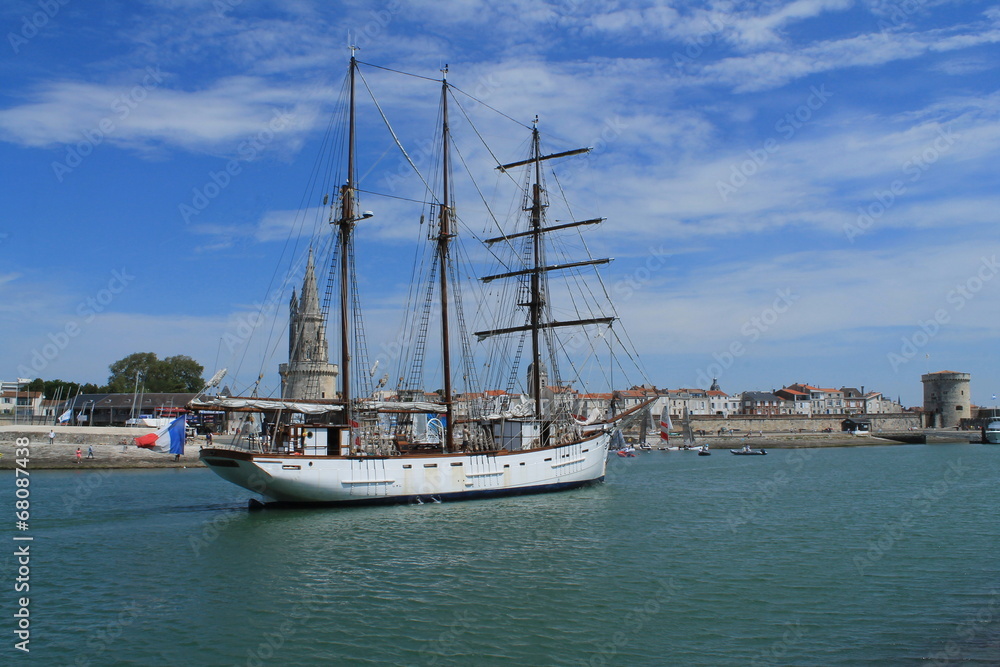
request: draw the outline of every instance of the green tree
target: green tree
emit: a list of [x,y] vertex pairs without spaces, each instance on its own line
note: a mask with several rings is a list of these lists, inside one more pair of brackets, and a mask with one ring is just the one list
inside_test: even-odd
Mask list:
[[174,392],[198,392],[205,386],[205,381],[202,376],[204,369],[202,365],[187,355],[179,355],[165,358],[161,363],[165,371],[164,388],[159,391]]
[[185,355],[179,355],[160,360],[155,353],[134,353],[111,364],[108,385],[109,391],[115,393],[129,393],[135,390],[137,374],[140,389],[149,392],[190,393],[199,391],[204,385],[202,377],[203,367],[190,357]]
[[110,375],[108,381],[108,388],[111,393],[130,393],[135,391],[137,382],[142,383],[147,387],[147,391],[156,391],[150,386],[154,381],[159,361],[155,353],[134,353],[109,365]]

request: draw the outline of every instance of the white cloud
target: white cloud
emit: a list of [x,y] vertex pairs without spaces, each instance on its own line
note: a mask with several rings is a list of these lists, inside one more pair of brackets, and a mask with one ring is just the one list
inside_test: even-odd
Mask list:
[[206,90],[188,91],[168,88],[168,74],[159,72],[160,84],[148,71],[135,74],[135,86],[56,81],[45,84],[32,93],[28,102],[0,111],[0,134],[5,140],[32,147],[46,147],[59,144],[108,143],[143,148],[162,143],[196,151],[224,148],[235,156],[244,144],[256,138],[260,141],[298,142],[302,132],[309,129],[315,120],[317,100],[313,92],[272,85],[255,77],[233,77],[221,80]]
[[687,83],[694,84],[714,83],[730,86],[737,92],[751,92],[780,87],[794,80],[819,73],[853,67],[871,67],[899,60],[910,59],[932,52],[944,53],[1000,41],[1000,29],[992,23],[931,30],[921,33],[888,32],[863,34],[847,38],[822,41],[810,46],[765,51],[744,56],[727,58],[701,66]]

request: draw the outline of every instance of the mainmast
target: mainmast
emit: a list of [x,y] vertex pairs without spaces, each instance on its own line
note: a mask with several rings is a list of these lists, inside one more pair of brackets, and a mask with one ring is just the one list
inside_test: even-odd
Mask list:
[[357,64],[352,48],[349,75],[350,79],[349,104],[348,151],[347,179],[341,190],[341,207],[340,218],[337,222],[339,228],[340,279],[341,351],[341,365],[340,370],[342,395],[345,405],[344,409],[345,423],[350,427],[352,420],[350,384],[351,378],[350,369],[349,284],[351,266],[350,239],[353,226],[356,222],[355,201],[355,176],[356,172],[355,159],[356,133],[355,98],[355,84]]
[[442,71],[442,166],[443,172],[442,199],[440,203],[440,226],[437,244],[440,280],[442,353],[444,384],[443,390],[446,409],[445,437],[443,444],[443,451],[448,452],[454,451],[453,401],[450,350],[448,302],[448,286],[449,274],[448,257],[450,240],[454,235],[451,229],[451,209],[449,135],[447,65]]

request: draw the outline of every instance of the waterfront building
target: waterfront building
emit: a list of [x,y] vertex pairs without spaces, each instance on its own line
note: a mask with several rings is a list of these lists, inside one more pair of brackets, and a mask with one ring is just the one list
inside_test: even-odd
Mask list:
[[674,419],[683,416],[686,410],[689,415],[706,415],[713,414],[707,390],[692,388],[680,388],[672,390],[666,390],[667,401],[666,406]]
[[800,383],[788,385],[785,389],[808,394],[810,403],[810,415],[835,414],[844,414],[844,396],[841,390],[829,388],[822,388]]
[[773,392],[778,397],[791,402],[791,414],[808,416],[812,414],[812,400],[809,392],[786,387]]
[[25,418],[29,418],[41,413],[41,408],[43,397],[42,392],[35,392],[22,390],[7,390],[0,393],[0,414],[14,416],[16,411],[18,419]]
[[866,408],[864,396],[862,391],[855,388],[843,387],[839,390],[843,396],[843,412],[848,415],[861,414],[865,413]]
[[792,414],[793,407],[792,402],[781,398],[772,392],[754,391],[747,391],[742,394],[740,415],[775,416]]
[[740,403],[740,395],[730,396],[724,392],[718,389],[711,389],[706,392],[709,400],[710,410],[710,414],[726,417],[739,413]]

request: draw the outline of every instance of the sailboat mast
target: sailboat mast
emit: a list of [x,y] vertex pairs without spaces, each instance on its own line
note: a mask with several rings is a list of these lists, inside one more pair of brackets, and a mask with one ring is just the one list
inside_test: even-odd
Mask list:
[[453,235],[451,228],[450,189],[450,160],[448,102],[447,66],[444,67],[442,82],[442,167],[443,171],[442,200],[440,204],[440,229],[437,241],[440,281],[441,313],[441,327],[444,392],[444,398],[446,409],[446,418],[443,447],[445,452],[453,452],[454,436],[452,383],[450,351],[448,301],[449,303],[448,284],[449,275],[448,257],[450,240]]
[[350,269],[350,236],[356,216],[354,208],[356,126],[355,97],[356,60],[352,53],[349,75],[350,79],[347,180],[341,191],[341,215],[338,223],[340,243],[339,251],[340,259],[341,364],[340,369],[342,396],[344,403],[345,422],[349,427],[352,422],[350,387],[350,342],[349,317],[350,305],[349,301]]
[[532,361],[531,388],[535,403],[535,416],[542,418],[541,372],[540,367],[540,327],[542,304],[540,268],[542,264],[541,242],[542,238],[541,229],[542,225],[541,174],[540,143],[537,120],[532,132],[532,150],[535,174],[532,189],[532,199],[530,223],[532,235],[534,269],[531,275],[530,285],[531,291],[530,314],[530,325],[532,349]]

